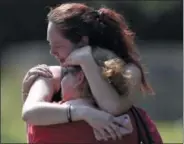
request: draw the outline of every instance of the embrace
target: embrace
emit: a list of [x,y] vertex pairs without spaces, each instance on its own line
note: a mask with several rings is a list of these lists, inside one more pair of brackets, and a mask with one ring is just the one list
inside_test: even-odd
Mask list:
[[126,144],[159,144],[163,143],[159,133],[154,123],[143,109],[136,107],[133,100],[133,95],[136,95],[136,90],[140,90],[144,93],[154,93],[147,81],[137,53],[134,44],[134,34],[128,27],[122,15],[108,8],[101,8],[97,10],[80,3],[65,3],[51,10],[48,15],[48,20],[47,39],[50,45],[50,53],[60,62],[60,66],[55,66],[39,65],[32,68],[28,71],[23,80],[22,93],[23,102],[22,113],[22,119],[26,122],[28,143],[68,143],[115,144],[125,143]]

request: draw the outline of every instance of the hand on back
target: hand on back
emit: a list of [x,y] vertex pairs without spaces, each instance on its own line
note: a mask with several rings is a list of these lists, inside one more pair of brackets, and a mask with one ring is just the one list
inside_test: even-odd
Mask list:
[[52,78],[53,76],[52,72],[50,71],[48,66],[44,64],[40,65],[38,65],[30,69],[26,74],[23,79],[22,86],[23,99],[25,100],[27,95],[28,94],[31,87],[35,81],[38,77],[42,76],[46,78]]
[[86,115],[84,118],[85,120],[93,129],[95,137],[98,140],[106,140],[111,139],[115,140],[117,139],[121,139],[123,135],[129,134],[132,133],[133,129],[130,118],[127,114],[117,117],[115,117],[112,115],[103,111],[98,110],[93,108],[86,108]]

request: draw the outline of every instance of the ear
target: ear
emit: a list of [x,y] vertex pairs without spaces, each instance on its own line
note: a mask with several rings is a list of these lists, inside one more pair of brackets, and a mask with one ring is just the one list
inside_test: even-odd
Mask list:
[[76,83],[75,87],[77,87],[81,85],[84,81],[85,80],[85,76],[83,72],[81,71],[77,73],[76,76]]
[[82,36],[81,41],[78,43],[78,47],[82,47],[88,45],[89,45],[89,40],[88,36]]

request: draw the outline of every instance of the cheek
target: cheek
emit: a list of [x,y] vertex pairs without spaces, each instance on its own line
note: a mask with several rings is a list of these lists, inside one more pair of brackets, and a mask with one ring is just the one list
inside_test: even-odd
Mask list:
[[71,90],[73,87],[73,82],[74,84],[73,79],[70,78],[72,77],[64,77],[61,82],[61,86],[62,90],[66,92],[67,91]]
[[74,44],[70,43],[67,43],[66,47],[64,47],[60,48],[59,53],[59,54],[63,59],[67,58],[72,51],[75,47]]
[[71,48],[61,48],[59,51],[59,55],[63,58],[65,59],[71,52]]
[[67,80],[63,78],[63,80],[61,82],[61,88],[63,92],[65,92],[69,89],[67,88],[70,88],[70,86]]

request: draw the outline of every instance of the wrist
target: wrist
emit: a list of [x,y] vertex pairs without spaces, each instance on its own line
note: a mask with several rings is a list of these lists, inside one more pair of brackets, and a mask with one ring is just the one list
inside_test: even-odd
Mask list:
[[85,120],[86,120],[86,119],[87,115],[86,117],[87,113],[87,112],[89,108],[87,107],[82,106],[78,106],[74,105],[75,106],[71,106],[71,113],[72,121]]
[[91,66],[96,65],[97,65],[92,55],[93,54],[90,54],[87,56],[86,57],[83,61],[82,66],[81,64],[82,69],[87,68],[89,67],[91,70]]

